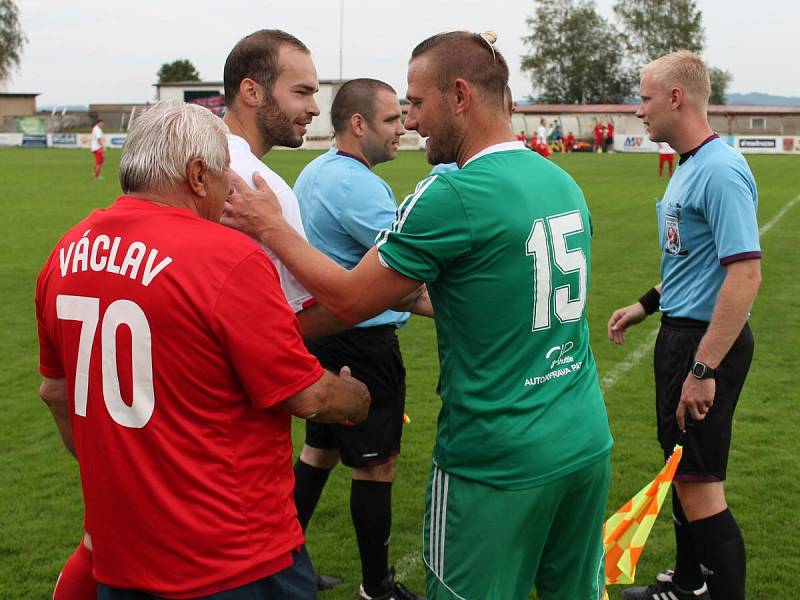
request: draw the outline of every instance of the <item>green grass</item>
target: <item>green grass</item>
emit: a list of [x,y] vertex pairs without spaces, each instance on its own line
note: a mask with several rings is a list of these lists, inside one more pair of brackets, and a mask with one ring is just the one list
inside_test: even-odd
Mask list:
[[[76,466],[62,446],[48,412],[38,397],[37,348],[33,301],[36,273],[61,234],[95,207],[108,205],[118,194],[116,175],[120,152],[108,151],[104,182],[91,180],[92,155],[74,150],[0,149],[0,203],[4,215],[0,249],[0,279],[2,290],[0,382],[4,393],[0,415],[0,599],[47,599],[60,568],[79,540],[82,528],[82,503]],[[795,274],[800,214],[800,204],[788,212],[762,239],[764,281],[752,315],[757,351],[737,413],[728,485],[728,499],[743,529],[748,549],[748,599],[796,598],[796,577],[800,573],[799,528],[794,510],[800,495],[798,466],[800,411],[796,360],[800,339],[800,291]],[[653,199],[662,194],[667,180],[657,178],[655,155],[576,155],[555,158],[583,187],[592,213],[594,230],[592,288],[588,310],[593,344],[601,377],[627,361],[658,325],[654,318],[631,331],[625,347],[614,347],[605,339],[605,324],[613,308],[630,303],[659,278]],[[434,393],[438,370],[432,323],[415,317],[400,333],[408,375],[408,410],[413,422],[406,428],[395,491],[391,558],[410,588],[422,591],[424,576],[419,558],[423,501],[439,403]],[[605,390],[615,442],[610,510],[614,510],[656,474],[662,461],[655,437],[651,353],[647,353]],[[344,577],[346,584],[320,597],[331,600],[354,598],[359,581],[358,557],[348,509],[349,479],[347,469],[339,468],[333,474],[309,528],[308,546],[319,571]],[[763,226],[800,192],[800,156],[749,156],[760,190],[760,222]],[[656,524],[639,567],[638,580],[647,583],[659,569],[671,566],[674,546],[667,507]],[[407,152],[377,169],[401,199],[429,170],[420,152]],[[273,152],[267,161],[291,183],[314,152]],[[302,427],[294,427],[299,444]]]

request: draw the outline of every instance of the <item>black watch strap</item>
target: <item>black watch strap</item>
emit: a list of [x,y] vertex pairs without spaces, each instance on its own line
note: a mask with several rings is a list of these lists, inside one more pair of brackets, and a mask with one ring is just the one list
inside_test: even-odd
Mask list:
[[700,380],[711,379],[715,377],[716,370],[710,367],[706,364],[700,361],[695,361],[691,369],[691,373],[695,378]]

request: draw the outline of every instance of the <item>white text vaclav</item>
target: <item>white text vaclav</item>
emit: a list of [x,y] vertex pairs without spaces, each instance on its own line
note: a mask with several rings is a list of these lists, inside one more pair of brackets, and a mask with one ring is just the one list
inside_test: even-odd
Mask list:
[[126,244],[120,236],[111,238],[103,233],[91,239],[87,236],[91,230],[87,230],[77,242],[71,242],[68,247],[62,247],[59,251],[60,270],[62,277],[75,273],[91,270],[96,272],[103,271],[136,280],[140,277],[140,283],[146,287],[172,262],[172,258],[168,256],[159,257],[159,252],[156,248],[148,249],[144,243],[137,241]]

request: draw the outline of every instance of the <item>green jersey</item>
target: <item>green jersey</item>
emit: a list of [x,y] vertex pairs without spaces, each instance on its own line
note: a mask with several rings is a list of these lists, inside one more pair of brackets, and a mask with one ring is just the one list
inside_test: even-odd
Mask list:
[[566,172],[516,141],[486,148],[455,172],[430,176],[403,202],[391,230],[382,231],[376,241],[382,262],[405,276],[427,283],[435,312],[441,372],[441,406],[433,461],[443,470],[500,488],[519,489],[535,486],[574,471],[604,456],[612,444],[604,403],[589,342],[586,308],[590,278],[591,248],[591,221],[581,190]]

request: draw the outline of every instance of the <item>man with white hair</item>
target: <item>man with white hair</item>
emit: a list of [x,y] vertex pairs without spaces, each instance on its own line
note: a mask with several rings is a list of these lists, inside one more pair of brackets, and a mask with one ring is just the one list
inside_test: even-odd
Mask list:
[[61,238],[40,274],[35,292],[40,344],[41,397],[50,407],[64,442],[78,459],[84,498],[86,531],[91,532],[99,599],[189,598],[315,598],[316,586],[293,501],[291,415],[323,422],[360,422],[367,414],[370,395],[345,367],[338,377],[323,369],[303,345],[297,322],[281,293],[275,269],[253,240],[217,224],[231,189],[225,124],[203,107],[168,102],[156,104],[136,121],[123,148],[119,178],[124,195],[108,208],[95,211]]
[[[734,411],[751,363],[755,343],[747,320],[761,281],[756,183],[745,159],[713,133],[706,114],[711,85],[707,69],[698,56],[685,50],[660,57],[643,68],[640,87],[641,103],[637,111],[652,141],[667,143],[680,154],[680,162],[658,207],[662,281],[633,304],[614,311],[608,324],[608,336],[614,343],[623,344],[625,331],[659,309],[663,316],[654,354],[658,438],[666,458],[679,440],[685,450],[674,479],[673,504],[676,544],[676,569],[661,574],[654,585],[623,590],[625,600],[650,600],[654,598],[744,600],[746,559],[743,537],[726,501],[724,490]],[[703,575],[711,576],[707,586]]]

